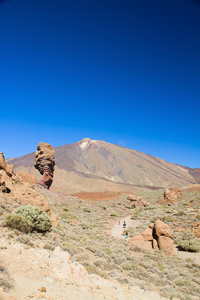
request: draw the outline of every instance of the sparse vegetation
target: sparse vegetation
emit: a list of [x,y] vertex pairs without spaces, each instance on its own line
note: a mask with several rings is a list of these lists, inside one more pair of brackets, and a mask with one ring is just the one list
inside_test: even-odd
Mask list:
[[110,216],[112,217],[116,217],[117,215],[117,213],[115,212],[111,212]]
[[187,214],[183,211],[180,211],[176,213],[175,212],[174,216],[183,216]]
[[67,206],[63,206],[63,210],[65,211],[69,211],[68,207]]
[[7,292],[8,291],[13,287],[13,281],[10,276],[8,272],[1,261],[0,262],[0,287],[2,290]]
[[31,205],[23,205],[25,206],[21,206],[14,211],[14,214],[18,215],[24,218],[30,223],[32,224],[33,228],[33,230],[38,230],[36,231],[44,232],[50,230],[51,226],[51,222],[47,214],[40,209]]
[[88,208],[83,208],[83,211],[89,213],[90,213],[90,209]]
[[199,252],[200,250],[200,241],[196,239],[191,239],[193,240],[183,240],[179,242],[178,246],[179,250],[187,251],[192,252]]
[[[124,194],[120,195],[122,202],[120,205],[115,200],[101,202],[101,206],[99,203],[87,203],[78,199],[64,196],[60,193],[59,198],[60,200],[55,207],[55,212],[59,217],[59,226],[53,227],[52,232],[47,232],[42,235],[34,231],[27,235],[12,231],[13,234],[12,239],[23,244],[24,249],[30,249],[29,243],[33,243],[37,249],[37,243],[40,243],[41,247],[49,251],[53,251],[57,245],[71,254],[73,261],[77,261],[84,265],[88,272],[96,274],[104,278],[113,279],[130,286],[137,285],[146,290],[157,290],[162,295],[170,299],[176,297],[182,300],[188,299],[195,300],[200,298],[199,285],[200,287],[200,274],[199,265],[191,258],[186,259],[181,259],[181,255],[168,257],[164,255],[161,251],[152,253],[137,246],[130,247],[128,243],[128,239],[118,239],[109,235],[111,227],[110,223],[118,222],[118,217],[122,218],[131,214],[133,222],[138,226],[126,228],[123,234],[124,236],[128,231],[129,238],[144,231],[152,221],[159,219],[164,221],[169,224],[174,238],[174,243],[181,249],[185,251],[194,251],[198,250],[198,240],[192,232],[194,224],[198,223],[199,205],[198,194],[190,193],[184,193],[183,201],[177,203],[169,207],[160,204],[159,201],[162,195],[162,191],[148,191],[143,198],[150,203],[150,209],[136,208],[132,210],[124,209],[123,204]],[[189,206],[184,206],[185,202],[189,203]],[[4,229],[11,233],[6,227]],[[186,243],[190,241],[189,247]]]
[[33,225],[31,222],[24,217],[16,214],[11,213],[6,215],[5,216],[5,221],[7,226],[13,229],[17,229],[23,232],[27,233],[32,231],[34,226]]
[[80,223],[79,225],[82,229],[86,230],[84,229],[88,229],[92,227],[85,223]]

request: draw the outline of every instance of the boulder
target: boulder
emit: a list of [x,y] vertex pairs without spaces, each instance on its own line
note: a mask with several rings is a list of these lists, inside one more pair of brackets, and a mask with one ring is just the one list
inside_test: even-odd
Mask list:
[[139,248],[151,251],[153,250],[152,245],[152,243],[153,237],[152,240],[145,240],[143,235],[141,234],[139,235],[137,235],[129,239],[129,246],[131,247],[135,247],[137,246]]
[[42,176],[40,180],[37,183],[43,186],[48,189],[49,189],[53,181],[53,175],[55,163],[55,160],[54,149],[50,144],[46,143],[40,142],[37,147],[37,149],[35,153],[35,168],[39,171]]
[[172,239],[173,238],[171,232],[169,225],[168,225],[163,222],[159,220],[157,220],[154,225],[153,230],[153,234],[157,240],[158,238],[158,237],[162,235],[163,236],[164,236],[168,237]]
[[171,255],[175,254],[174,248],[174,244],[172,239],[170,237],[164,236],[159,236],[158,239],[158,245],[159,249],[164,251],[164,252],[167,256],[171,256]]
[[161,251],[162,249],[166,255],[171,255],[175,254],[174,244],[172,238],[173,238],[172,235],[169,225],[166,224],[159,220],[157,220],[154,225],[153,230],[153,237],[157,240],[158,246],[158,247]]
[[136,246],[142,249],[153,251],[163,250],[166,255],[171,255],[175,254],[174,244],[172,239],[172,235],[170,229],[168,225],[159,220],[157,220],[154,225],[150,224],[149,228],[145,230],[142,234],[138,235],[135,236],[129,239],[129,244],[132,248]]
[[146,229],[142,234],[142,236],[145,241],[153,241],[152,229],[150,228]]
[[143,197],[136,197],[132,194],[130,195],[128,195],[127,200],[129,201],[126,201],[126,205],[125,206],[130,209],[136,207],[146,207],[150,205],[145,201],[144,202]]

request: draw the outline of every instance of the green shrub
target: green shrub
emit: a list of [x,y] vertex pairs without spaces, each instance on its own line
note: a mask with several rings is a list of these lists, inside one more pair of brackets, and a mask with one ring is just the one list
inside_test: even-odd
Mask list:
[[199,219],[200,219],[200,215],[197,215],[196,218]]
[[143,209],[148,210],[154,210],[158,207],[151,206],[147,206],[149,207],[146,207]]
[[182,216],[187,214],[183,211],[178,211],[180,212],[175,213],[174,216]]
[[86,212],[90,213],[90,209],[88,208],[83,208],[83,211]]
[[63,210],[65,211],[69,211],[68,207],[67,206],[63,206]]
[[113,212],[109,215],[112,217],[118,216],[117,215],[117,213]]
[[28,221],[33,225],[33,230],[35,230],[43,232],[50,230],[51,226],[51,222],[47,214],[40,209],[31,205],[23,205],[25,206],[21,206],[14,211],[14,215],[15,214],[25,218]]
[[13,229],[17,229],[25,233],[31,232],[33,229],[33,224],[28,220],[25,217],[11,213],[5,216],[5,221],[7,226]]
[[178,243],[178,249],[184,251],[195,252],[199,252],[200,250],[200,243],[197,239],[194,239],[190,240],[183,240]]
[[85,230],[86,229],[88,229],[92,227],[85,223],[81,223],[77,226],[83,227],[81,228]]
[[175,219],[172,217],[168,216],[164,216],[162,219],[163,222],[174,222]]

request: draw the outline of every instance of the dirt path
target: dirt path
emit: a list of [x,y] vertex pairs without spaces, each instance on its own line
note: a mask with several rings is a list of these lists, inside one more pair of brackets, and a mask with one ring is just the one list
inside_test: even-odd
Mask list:
[[122,237],[123,231],[126,229],[122,227],[125,220],[126,224],[126,228],[127,230],[130,226],[131,227],[135,228],[139,226],[144,222],[141,220],[132,220],[130,215],[125,217],[117,219],[113,226],[112,225],[111,233],[110,233],[113,237],[122,238],[122,239],[127,237],[123,236]]
[[196,263],[200,265],[200,253],[194,253],[190,252],[180,251],[177,250],[177,253],[178,257],[183,258],[181,259],[186,259],[191,258],[189,259],[194,259]]

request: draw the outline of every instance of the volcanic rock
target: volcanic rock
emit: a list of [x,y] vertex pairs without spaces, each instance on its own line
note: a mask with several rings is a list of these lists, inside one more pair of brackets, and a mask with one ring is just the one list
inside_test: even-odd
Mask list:
[[39,171],[42,176],[40,180],[37,183],[43,186],[48,189],[49,189],[53,181],[53,175],[55,163],[54,149],[50,144],[46,143],[40,142],[37,147],[37,149],[35,153],[35,168]]
[[174,248],[174,244],[172,239],[168,237],[164,236],[159,236],[158,239],[158,245],[159,249],[164,251],[164,252],[167,256],[171,256],[171,255],[175,254]]
[[22,205],[31,205],[39,207],[41,209],[48,214],[53,224],[56,225],[58,224],[57,218],[53,213],[46,198],[41,194],[37,191],[35,189],[31,188],[29,184],[25,182],[21,176],[16,175],[13,169],[13,166],[8,164],[2,152],[0,154],[0,193],[2,192],[8,194],[7,197],[10,197],[10,199],[15,199],[15,202]]
[[179,201],[177,200],[182,198],[182,194],[179,188],[177,187],[173,188],[166,188],[163,194],[163,199],[161,201],[163,204],[168,205],[173,205],[171,204],[178,202],[176,201]]
[[[145,249],[151,251],[153,250],[152,245],[152,241],[146,240],[145,240],[143,235],[141,234],[139,235],[137,235],[129,239],[129,245],[132,247],[138,247],[142,249]],[[153,236],[152,239],[153,241]]]
[[153,235],[156,240],[157,240],[158,246],[160,250],[163,250],[166,255],[171,255],[175,254],[174,245],[172,238],[173,238],[172,235],[169,225],[166,224],[159,220],[157,220],[154,225],[153,230]]
[[132,248],[136,246],[142,249],[153,251],[163,250],[166,255],[171,255],[175,254],[174,245],[172,238],[172,235],[169,226],[159,220],[157,220],[154,225],[150,224],[149,228],[145,230],[142,234],[138,235],[135,236],[129,239],[129,244]]
[[163,222],[159,220],[157,220],[154,225],[153,232],[154,230],[154,234],[157,240],[159,236],[164,236],[168,237],[172,239],[173,238],[171,232],[169,225],[168,225]]
[[5,158],[2,152],[0,152],[0,192],[6,193],[10,193],[11,189],[11,182],[10,178],[14,175],[13,166],[14,165],[9,165],[5,159]]
[[144,202],[143,197],[136,197],[133,195],[128,195],[127,200],[125,205],[127,209],[128,208],[131,209],[137,207],[137,206],[142,207],[146,207],[150,205],[145,201]]

